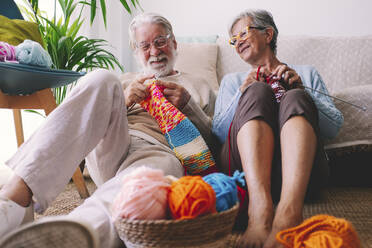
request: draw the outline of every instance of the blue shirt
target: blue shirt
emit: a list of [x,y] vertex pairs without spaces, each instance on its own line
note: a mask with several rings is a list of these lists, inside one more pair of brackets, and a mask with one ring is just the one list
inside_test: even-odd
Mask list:
[[[239,88],[250,72],[239,72],[228,74],[222,79],[215,106],[215,110],[212,125],[212,132],[217,136],[221,143],[225,142],[230,124],[233,119],[238,103],[240,97],[242,93]],[[333,138],[336,136],[344,121],[342,113],[336,108],[331,98],[330,97],[310,89],[305,89],[312,97],[317,107],[319,114],[319,119],[320,135],[325,138]],[[296,71],[300,76],[304,85],[328,94],[326,87],[321,77],[317,71],[313,66],[304,66],[306,65],[297,66],[291,65],[290,67]]]

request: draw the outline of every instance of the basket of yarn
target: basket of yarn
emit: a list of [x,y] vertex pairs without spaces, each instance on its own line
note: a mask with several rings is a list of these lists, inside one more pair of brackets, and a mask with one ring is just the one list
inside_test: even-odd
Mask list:
[[[145,167],[128,174],[123,178],[123,187],[113,203],[112,208],[112,216],[117,232],[128,248],[161,247],[225,247],[228,237],[231,233],[239,208],[236,186],[233,178],[224,175],[220,173],[213,173],[203,178],[199,176],[185,176],[178,179],[167,176],[147,177],[147,171],[156,171],[161,175],[162,171]],[[140,179],[136,177],[147,178],[141,180],[155,180],[157,183],[142,182],[134,190],[124,186],[124,184],[134,185],[131,181]],[[146,191],[142,193],[142,188],[149,190],[148,185],[154,185],[154,192]],[[154,211],[151,215],[142,213],[149,210]],[[150,202],[146,204],[144,197]],[[142,187],[143,183],[148,186]],[[157,206],[151,208],[149,205]],[[135,190],[137,194],[132,194]]]

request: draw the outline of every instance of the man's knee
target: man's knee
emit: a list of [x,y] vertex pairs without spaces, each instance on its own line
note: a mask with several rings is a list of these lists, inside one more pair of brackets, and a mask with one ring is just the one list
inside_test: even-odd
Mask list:
[[79,81],[78,85],[80,85],[89,89],[97,90],[98,89],[107,89],[112,87],[116,87],[120,85],[120,82],[117,76],[113,73],[107,70],[103,69],[98,69],[91,72],[90,72]]

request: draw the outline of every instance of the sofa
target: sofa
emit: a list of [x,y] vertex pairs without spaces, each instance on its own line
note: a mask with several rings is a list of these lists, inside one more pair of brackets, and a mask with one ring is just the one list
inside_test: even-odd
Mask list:
[[[334,100],[336,106],[344,114],[344,124],[336,138],[329,140],[325,140],[325,148],[333,166],[336,181],[354,180],[357,184],[371,184],[370,176],[366,177],[366,172],[371,173],[372,167],[369,165],[372,159],[372,36],[354,37],[326,37],[304,36],[278,36],[277,55],[280,61],[290,64],[314,65],[320,73],[331,95],[359,106],[366,107],[366,111],[341,101]],[[198,75],[205,78],[210,84],[217,94],[219,85],[223,76],[231,72],[246,71],[251,68],[236,53],[233,47],[229,46],[227,37],[198,37],[190,39],[181,38],[178,44],[178,57],[176,65],[177,69]],[[351,180],[350,173],[355,173],[355,159],[358,159],[359,172]],[[361,176],[366,179],[361,181]]]

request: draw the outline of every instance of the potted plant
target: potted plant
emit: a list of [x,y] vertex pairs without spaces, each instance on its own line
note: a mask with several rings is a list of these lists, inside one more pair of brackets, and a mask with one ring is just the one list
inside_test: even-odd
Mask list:
[[[115,69],[115,65],[123,71],[123,68],[115,56],[105,48],[109,45],[107,41],[103,39],[91,39],[85,36],[79,35],[79,31],[84,21],[82,17],[83,8],[90,7],[90,20],[92,24],[96,14],[97,5],[96,0],[74,1],[76,0],[58,0],[58,2],[63,14],[60,18],[56,19],[56,7],[54,11],[54,18],[48,19],[45,13],[40,11],[38,0],[25,0],[29,8],[25,7],[21,7],[21,12],[38,24],[45,48],[48,52],[52,59],[54,68],[78,71],[89,71],[95,68]],[[74,83],[70,85],[52,89],[58,105],[61,103],[65,97],[67,92],[76,84]],[[101,9],[104,22],[106,26],[106,7],[105,0],[100,0]],[[131,9],[126,0],[119,0],[128,12],[131,13]],[[138,0],[131,0],[132,5],[135,9],[138,5]],[[57,1],[55,0],[55,6]]]

